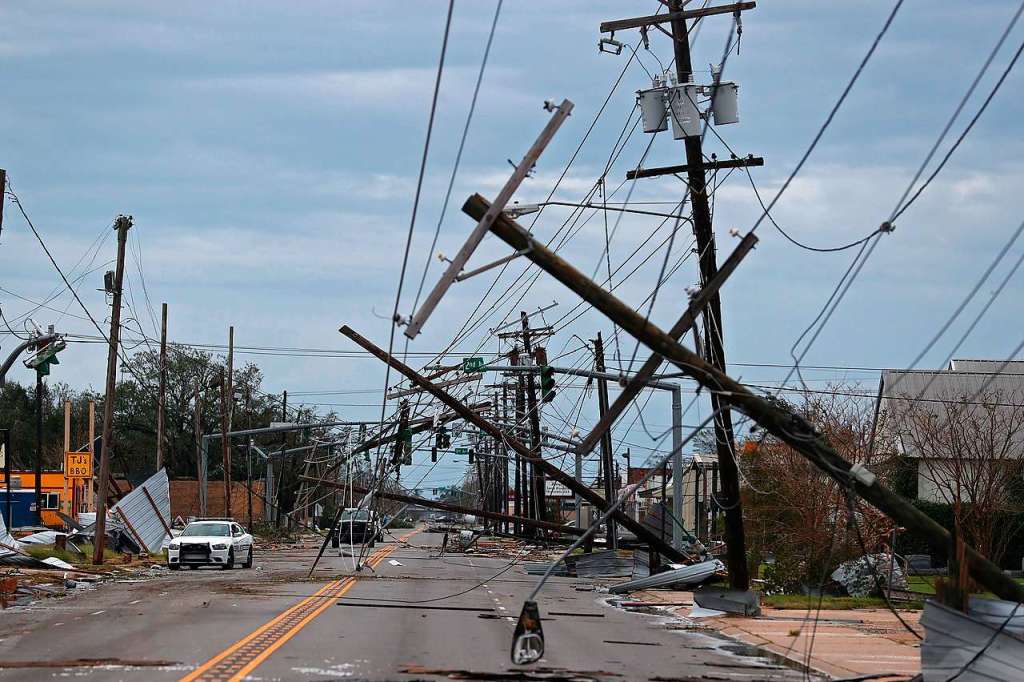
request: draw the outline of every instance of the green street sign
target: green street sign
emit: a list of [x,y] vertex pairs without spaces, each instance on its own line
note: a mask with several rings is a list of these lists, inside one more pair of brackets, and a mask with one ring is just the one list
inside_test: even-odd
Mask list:
[[481,372],[484,365],[484,359],[481,357],[470,357],[468,358],[464,358],[462,366],[463,372],[468,373]]
[[457,455],[467,455],[468,453],[468,448],[462,448],[458,447],[454,449],[454,453]]

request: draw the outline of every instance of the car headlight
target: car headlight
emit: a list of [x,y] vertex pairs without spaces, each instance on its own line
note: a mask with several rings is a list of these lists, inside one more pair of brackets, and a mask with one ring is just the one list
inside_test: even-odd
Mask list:
[[212,544],[211,547],[214,550],[224,550],[228,548],[227,544],[223,543],[219,543],[215,544]]
[[169,544],[169,549],[174,550],[178,550],[180,547],[180,543],[174,542],[173,542]]

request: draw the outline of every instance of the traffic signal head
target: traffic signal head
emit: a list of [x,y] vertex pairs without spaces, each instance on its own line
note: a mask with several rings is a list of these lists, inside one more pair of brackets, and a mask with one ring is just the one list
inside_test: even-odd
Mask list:
[[551,402],[555,396],[555,388],[554,371],[551,366],[546,365],[541,367],[541,378],[542,402]]
[[470,448],[468,451],[468,460],[470,464],[474,463],[475,461],[475,454],[474,449]]
[[58,338],[45,346],[37,350],[34,356],[24,362],[27,367],[36,370],[38,374],[45,376],[50,374],[50,365],[59,364],[57,354],[66,348],[66,342],[62,339]]

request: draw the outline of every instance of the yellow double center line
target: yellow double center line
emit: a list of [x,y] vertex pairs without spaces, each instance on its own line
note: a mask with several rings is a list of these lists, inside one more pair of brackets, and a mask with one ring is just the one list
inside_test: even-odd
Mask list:
[[[349,577],[333,581],[305,599],[290,607],[274,618],[216,655],[187,676],[183,677],[179,682],[223,682],[241,680],[267,659],[270,655],[329,607],[355,585],[356,579]],[[376,551],[365,564],[375,567],[396,549],[396,545]],[[399,538],[400,542],[412,536],[414,532]]]

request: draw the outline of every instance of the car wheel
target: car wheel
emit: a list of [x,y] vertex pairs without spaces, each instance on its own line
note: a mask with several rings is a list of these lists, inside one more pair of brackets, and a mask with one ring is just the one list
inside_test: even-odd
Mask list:
[[222,570],[230,570],[233,568],[234,560],[234,555],[233,548],[230,548],[228,556],[226,562],[222,566]]
[[175,571],[180,570],[180,565],[178,564],[168,564],[169,571],[170,570]]
[[253,565],[253,550],[251,546],[248,551],[247,558],[243,564],[243,568],[250,569]]
[[333,534],[331,538],[331,548],[339,548],[340,544],[340,536],[337,534]]

